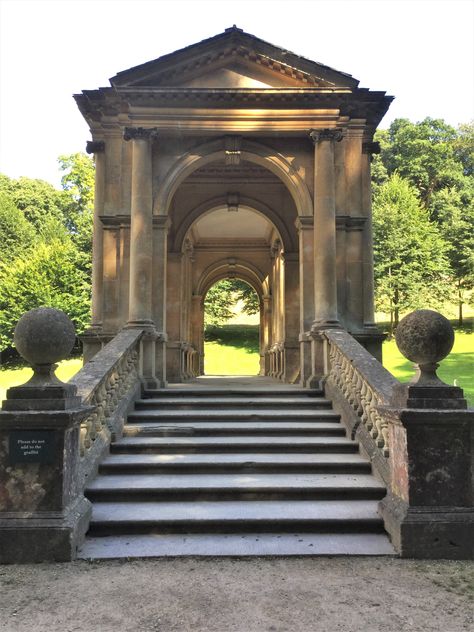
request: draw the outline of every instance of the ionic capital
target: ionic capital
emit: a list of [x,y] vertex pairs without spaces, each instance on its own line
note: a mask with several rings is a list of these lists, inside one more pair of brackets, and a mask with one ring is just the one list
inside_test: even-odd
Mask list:
[[331,141],[338,142],[342,140],[343,136],[343,131],[340,129],[310,129],[309,136],[312,141],[314,145],[322,141]]
[[103,141],[87,141],[86,146],[86,152],[89,154],[95,154],[100,153],[105,151],[105,142]]
[[136,127],[138,128],[130,127],[125,127],[123,137],[125,141],[136,139],[148,140],[149,139],[156,135],[156,130],[148,128]]
[[368,142],[363,142],[362,145],[362,153],[371,155],[374,154],[380,154],[381,150],[380,143],[375,141],[372,141]]

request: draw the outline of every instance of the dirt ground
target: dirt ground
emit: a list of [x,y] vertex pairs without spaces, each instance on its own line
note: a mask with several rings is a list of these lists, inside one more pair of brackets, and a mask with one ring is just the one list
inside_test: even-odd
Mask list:
[[388,558],[346,558],[173,559],[94,562],[81,561],[69,564],[48,564],[21,566],[0,566],[0,629],[4,632],[175,632],[356,632],[435,631],[452,632],[474,630],[474,563],[410,561]]

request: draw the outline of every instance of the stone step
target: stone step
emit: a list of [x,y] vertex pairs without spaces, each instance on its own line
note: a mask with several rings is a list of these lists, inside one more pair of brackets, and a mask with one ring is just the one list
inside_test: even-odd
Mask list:
[[184,421],[182,422],[212,420],[220,421],[269,420],[274,421],[278,420],[295,421],[301,421],[306,420],[310,421],[323,420],[339,421],[340,415],[330,410],[315,410],[311,409],[305,410],[288,411],[277,409],[236,409],[200,410],[136,410],[128,414],[128,419],[130,422],[139,421],[143,422],[148,421]]
[[195,472],[212,471],[238,471],[243,470],[247,472],[277,472],[281,471],[296,472],[308,471],[313,472],[322,471],[330,473],[352,473],[357,472],[369,474],[371,470],[370,463],[358,454],[338,454],[270,453],[214,453],[195,454],[111,454],[102,461],[99,471],[106,474],[134,472],[146,473],[174,471],[190,471]]
[[229,435],[231,436],[189,437],[123,437],[111,445],[111,452],[178,452],[213,452],[217,450],[225,452],[246,451],[279,452],[283,448],[287,452],[341,452],[358,452],[358,443],[343,437],[322,437],[281,435],[277,436],[243,435]]
[[277,383],[272,390],[266,387],[252,387],[244,388],[228,387],[224,388],[197,388],[190,385],[189,387],[174,387],[171,385],[165,389],[148,389],[144,391],[144,398],[179,397],[193,397],[198,398],[221,397],[240,397],[244,398],[253,397],[269,397],[274,392],[276,397],[286,396],[307,398],[324,397],[324,392],[320,389],[303,389],[297,386],[291,387]]
[[307,531],[316,532],[330,532],[383,533],[383,523],[377,512],[377,500],[346,500],[242,501],[143,502],[94,502],[93,507],[90,535],[98,535],[146,533],[204,533],[215,530],[219,533],[253,532],[258,531],[276,533]]
[[195,499],[219,500],[241,498],[254,499],[257,494],[263,500],[274,499],[338,499],[342,498],[357,499],[381,499],[385,494],[385,488],[372,475],[312,473],[294,474],[287,473],[273,474],[230,473],[204,474],[182,474],[147,474],[101,475],[89,484],[85,492],[90,501],[110,500],[116,502],[131,500],[163,500],[171,498],[174,500]]
[[191,556],[196,557],[241,556],[332,556],[351,555],[374,556],[395,556],[395,552],[386,535],[377,533],[288,533],[254,533],[220,534],[216,533],[204,534],[156,534],[89,537],[78,551],[78,558],[83,559],[112,559],[135,558],[177,557]]
[[287,434],[299,435],[303,434],[318,435],[325,434],[329,436],[345,436],[345,429],[341,423],[321,422],[272,422],[268,421],[260,422],[245,421],[241,422],[209,422],[195,421],[187,424],[179,423],[129,423],[124,426],[123,432],[124,436],[203,436],[208,435],[217,436],[233,434],[256,434],[277,435],[282,433]]
[[218,396],[206,398],[200,397],[174,397],[166,395],[158,398],[152,398],[140,399],[135,402],[136,409],[163,408],[180,408],[187,407],[194,408],[211,407],[226,407],[235,406],[239,408],[248,407],[276,407],[280,408],[287,407],[305,407],[310,409],[319,408],[331,408],[331,401],[320,397],[314,397],[310,400],[306,397],[257,397],[243,397],[239,398],[230,396],[226,397]]

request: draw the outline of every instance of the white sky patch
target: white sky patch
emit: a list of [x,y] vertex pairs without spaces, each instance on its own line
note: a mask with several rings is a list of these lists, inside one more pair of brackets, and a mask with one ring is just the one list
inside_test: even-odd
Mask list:
[[59,185],[58,156],[84,150],[90,133],[72,98],[73,93],[109,85],[108,79],[121,71],[220,33],[233,24],[256,36],[309,58],[350,74],[360,80],[360,87],[386,91],[396,98],[380,127],[387,127],[394,118],[403,117],[416,121],[426,117],[443,118],[453,125],[471,120],[474,115],[474,2],[470,0],[246,0],[0,0],[0,172],[16,178],[21,175],[40,178]]

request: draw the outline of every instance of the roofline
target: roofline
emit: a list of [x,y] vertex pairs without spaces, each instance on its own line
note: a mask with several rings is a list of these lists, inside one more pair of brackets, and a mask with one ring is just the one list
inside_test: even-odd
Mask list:
[[270,47],[277,50],[284,56],[288,56],[287,62],[292,62],[288,64],[297,67],[298,60],[306,65],[313,65],[332,73],[347,77],[349,83],[354,87],[358,86],[359,81],[350,74],[336,69],[324,64],[310,59],[292,52],[285,48],[278,46],[240,29],[234,25],[223,32],[211,37],[192,44],[144,63],[119,72],[114,76],[109,79],[112,86],[119,87],[122,78],[131,73],[143,71],[157,63],[164,64],[168,61],[172,60],[173,57],[192,52],[196,48],[208,45],[223,39],[249,38],[257,42],[266,47]]

